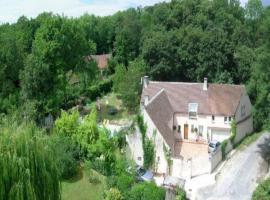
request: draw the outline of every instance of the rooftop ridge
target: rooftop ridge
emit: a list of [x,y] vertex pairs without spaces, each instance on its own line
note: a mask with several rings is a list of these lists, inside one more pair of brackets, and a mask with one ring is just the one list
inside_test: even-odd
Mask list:
[[[176,84],[181,84],[192,85],[199,84],[203,84],[203,82],[177,82],[171,81],[173,82],[167,81],[149,81],[149,83],[161,83]],[[238,84],[221,83],[208,83],[208,85],[219,85],[230,86],[245,87],[245,85],[243,84],[238,85]]]
[[146,107],[148,107],[160,94],[164,91],[166,90],[163,88],[153,96],[148,103]]

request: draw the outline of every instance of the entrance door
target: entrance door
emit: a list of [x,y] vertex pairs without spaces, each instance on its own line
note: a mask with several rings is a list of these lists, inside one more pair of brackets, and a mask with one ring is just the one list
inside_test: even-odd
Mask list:
[[188,124],[185,124],[184,127],[184,139],[188,139]]

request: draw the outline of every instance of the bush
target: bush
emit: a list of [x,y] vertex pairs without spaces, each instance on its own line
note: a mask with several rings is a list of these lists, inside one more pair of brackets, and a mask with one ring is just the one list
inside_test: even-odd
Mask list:
[[51,138],[51,148],[55,150],[56,157],[55,164],[56,162],[60,175],[61,179],[68,179],[73,178],[76,174],[77,176],[78,168],[78,162],[80,151],[78,147],[74,144],[70,138],[56,135]]
[[93,101],[94,101],[103,94],[106,94],[110,92],[112,88],[113,83],[111,79],[112,78],[107,78],[109,79],[106,79],[100,82],[96,85],[91,86],[88,90],[87,92],[87,96]]
[[259,184],[255,191],[254,191],[252,196],[252,200],[269,200],[270,198],[270,179],[267,179],[265,180]]
[[88,178],[89,182],[93,184],[97,184],[101,183],[101,181],[99,177],[99,174],[98,173],[93,171],[94,170],[88,169]]
[[153,142],[150,140],[148,138],[143,146],[144,156],[143,154],[144,160],[144,167],[147,169],[151,167],[152,167],[152,166],[154,162],[154,157],[155,153],[154,146]]
[[129,193],[129,200],[164,200],[165,198],[165,190],[166,189],[157,187],[154,183],[149,183],[146,182],[142,183],[134,185]]
[[181,188],[177,188],[176,191],[176,196],[175,200],[186,200],[186,195],[185,191]]
[[222,159],[223,161],[226,157],[226,150],[227,142],[229,141],[225,140],[221,143]]
[[119,190],[115,188],[111,188],[110,190],[106,192],[105,199],[106,200],[122,200],[123,198]]

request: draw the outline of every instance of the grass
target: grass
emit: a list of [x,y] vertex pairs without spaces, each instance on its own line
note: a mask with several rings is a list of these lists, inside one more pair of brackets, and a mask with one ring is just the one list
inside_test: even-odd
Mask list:
[[86,170],[81,170],[81,172],[75,179],[68,181],[62,182],[62,199],[65,200],[102,200],[103,198],[103,194],[105,187],[105,177],[95,172],[99,178],[101,182],[99,183],[90,183],[88,177]]
[[[117,121],[123,119],[130,119],[132,116],[123,105],[121,100],[119,99],[115,93],[111,93],[101,98],[100,101],[101,108],[99,112],[98,111],[99,117],[102,121],[104,120]],[[114,115],[110,115],[109,112],[110,108],[116,108],[118,112]]]
[[237,149],[242,149],[248,146],[254,142],[261,136],[263,132],[259,132],[257,133],[253,133],[246,137],[238,144],[236,146]]

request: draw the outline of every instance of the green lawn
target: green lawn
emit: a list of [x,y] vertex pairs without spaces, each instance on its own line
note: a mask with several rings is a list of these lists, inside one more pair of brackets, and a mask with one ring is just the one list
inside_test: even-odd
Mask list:
[[62,182],[62,199],[65,200],[102,200],[103,198],[102,199],[103,192],[105,188],[105,179],[103,176],[99,175],[101,182],[102,183],[95,184],[91,184],[88,179],[88,176],[86,175],[86,171],[82,171],[81,175],[75,180],[66,182]]

